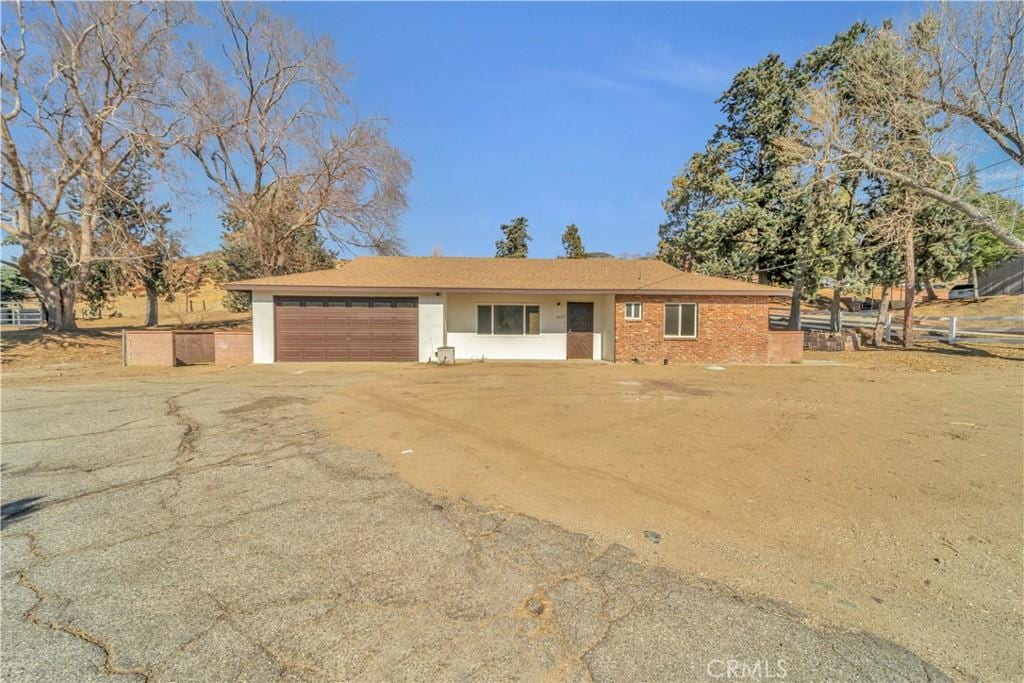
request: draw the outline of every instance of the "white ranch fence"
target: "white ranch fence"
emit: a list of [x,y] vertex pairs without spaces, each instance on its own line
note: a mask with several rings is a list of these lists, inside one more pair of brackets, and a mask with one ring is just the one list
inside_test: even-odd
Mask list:
[[4,307],[0,309],[0,325],[5,326],[34,326],[43,324],[43,317],[41,309],[26,309],[18,307]]
[[[951,343],[1024,343],[1024,317],[1008,316],[914,316],[914,334]],[[873,328],[877,320],[877,313],[840,311],[840,328]],[[831,330],[830,312],[826,310],[802,311],[800,330]],[[887,314],[884,325],[885,341],[891,341],[894,333],[901,334],[903,326],[902,312]],[[771,309],[770,314],[771,324],[776,327],[789,327],[789,309]],[[1001,323],[995,327],[989,323]],[[1009,322],[1018,325],[1005,325]]]

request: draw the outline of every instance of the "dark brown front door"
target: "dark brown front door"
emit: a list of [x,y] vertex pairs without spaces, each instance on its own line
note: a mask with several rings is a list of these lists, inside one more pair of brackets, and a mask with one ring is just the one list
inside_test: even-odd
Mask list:
[[276,361],[416,361],[418,357],[418,319],[417,300],[410,298],[371,298],[277,297],[275,302],[276,340]]
[[567,358],[572,359],[593,359],[594,308],[592,303],[580,303],[568,302],[567,307]]

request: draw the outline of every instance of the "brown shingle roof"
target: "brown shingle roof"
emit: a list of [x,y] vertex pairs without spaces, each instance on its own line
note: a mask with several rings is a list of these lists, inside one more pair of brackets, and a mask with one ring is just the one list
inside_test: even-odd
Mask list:
[[737,280],[715,277],[680,271],[659,260],[595,259],[538,259],[455,257],[378,257],[359,257],[341,268],[237,281],[228,284],[227,289],[268,291],[298,288],[340,288],[356,290],[386,289],[452,291],[530,291],[547,291],[707,293],[789,296],[788,290]]

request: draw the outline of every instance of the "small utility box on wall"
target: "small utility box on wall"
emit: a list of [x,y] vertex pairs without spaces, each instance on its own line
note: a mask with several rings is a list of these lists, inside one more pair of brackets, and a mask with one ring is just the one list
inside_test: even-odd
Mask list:
[[449,364],[454,364],[455,360],[455,351],[454,347],[446,346],[442,346],[437,349],[436,354],[437,362],[442,365]]

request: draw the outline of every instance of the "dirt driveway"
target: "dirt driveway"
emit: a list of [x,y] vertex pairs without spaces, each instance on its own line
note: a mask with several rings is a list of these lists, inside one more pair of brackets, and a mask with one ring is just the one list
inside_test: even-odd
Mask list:
[[1022,362],[920,351],[846,354],[841,365],[706,368],[575,364],[469,364],[398,371],[327,394],[315,408],[338,441],[379,452],[417,489],[528,515],[634,550],[642,561],[726,584],[739,592],[793,605],[815,623],[866,630],[898,642],[962,678],[1022,680],[1022,448]]
[[[11,681],[92,680],[494,680],[720,680],[728,671],[801,680],[943,680],[942,672],[920,657],[877,635],[822,628],[789,609],[643,560],[624,547],[513,511],[418,492],[376,454],[328,439],[313,408],[323,398],[337,415],[339,397],[364,395],[376,385],[383,391],[427,391],[431,381],[498,372],[512,382],[520,369],[459,368],[452,372],[409,366],[284,366],[220,370],[191,368],[142,372],[66,373],[53,383],[40,373],[5,372],[3,393],[2,678]],[[680,542],[671,527],[652,525],[664,533],[660,549]],[[399,430],[405,410],[387,408]]]

